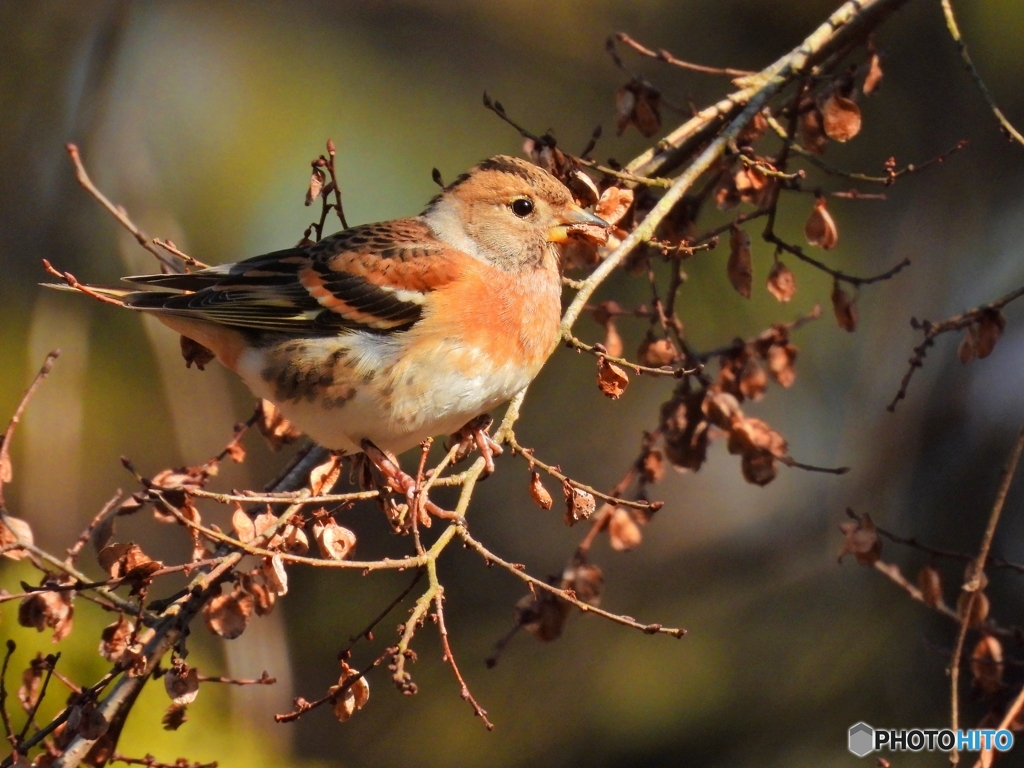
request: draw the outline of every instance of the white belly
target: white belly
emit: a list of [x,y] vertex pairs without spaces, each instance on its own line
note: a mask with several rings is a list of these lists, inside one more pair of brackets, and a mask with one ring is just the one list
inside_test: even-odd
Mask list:
[[[367,438],[379,447],[400,454],[430,437],[454,433],[472,419],[504,403],[529,383],[536,371],[523,370],[523,365],[494,368],[482,353],[442,342],[431,357],[415,367],[399,359],[401,349],[392,338],[360,334],[312,341],[304,354],[326,358],[342,346],[348,355],[344,368],[335,378],[347,375],[354,393],[341,405],[331,405],[326,397],[280,398],[272,382],[264,378],[269,351],[251,348],[239,360],[238,371],[255,395],[273,401],[287,418],[319,444],[327,448],[352,453],[361,452],[360,442]],[[473,371],[471,377],[458,373],[458,369]]]

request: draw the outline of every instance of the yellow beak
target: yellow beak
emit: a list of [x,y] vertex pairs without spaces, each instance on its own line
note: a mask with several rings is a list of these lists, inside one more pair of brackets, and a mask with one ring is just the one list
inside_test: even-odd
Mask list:
[[608,222],[572,203],[561,223],[553,227],[549,231],[548,239],[550,242],[561,243],[567,241],[573,228],[582,225],[588,225],[606,228],[610,226]]

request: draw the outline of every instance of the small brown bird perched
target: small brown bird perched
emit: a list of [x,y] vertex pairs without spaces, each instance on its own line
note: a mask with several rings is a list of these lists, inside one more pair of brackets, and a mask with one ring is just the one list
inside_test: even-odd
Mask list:
[[535,377],[556,343],[561,305],[560,245],[581,225],[608,227],[604,221],[576,206],[567,188],[542,168],[513,157],[495,156],[477,165],[444,189],[419,216],[354,227],[311,244],[189,273],[134,276],[125,281],[146,286],[147,290],[91,289],[132,309],[152,314],[169,327],[211,350],[222,364],[240,375],[255,395],[273,402],[292,422],[325,448],[352,453],[378,448],[399,453],[434,435],[451,433],[515,395]]

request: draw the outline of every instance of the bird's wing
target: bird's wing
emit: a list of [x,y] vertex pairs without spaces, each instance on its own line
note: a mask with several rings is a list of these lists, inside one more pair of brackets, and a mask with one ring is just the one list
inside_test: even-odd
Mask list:
[[427,225],[420,219],[406,219],[354,227],[310,245],[273,253],[188,274],[132,276],[127,281],[167,290],[138,291],[122,297],[127,306],[159,313],[169,313],[245,329],[302,333],[330,333],[347,328],[383,333],[408,329],[421,318],[427,294],[455,280],[461,255],[433,237]]

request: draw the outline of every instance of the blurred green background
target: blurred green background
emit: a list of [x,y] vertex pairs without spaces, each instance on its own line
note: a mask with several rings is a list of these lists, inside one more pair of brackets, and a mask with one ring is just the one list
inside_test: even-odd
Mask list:
[[[851,273],[877,272],[908,256],[912,269],[860,293],[858,332],[839,331],[827,312],[829,281],[796,263],[797,299],[780,306],[762,288],[772,254],[755,236],[755,297],[745,302],[727,285],[724,247],[690,260],[681,313],[697,348],[718,346],[824,303],[827,317],[796,334],[798,382],[748,409],[783,432],[798,460],[854,468],[844,477],[786,471],[764,490],[742,482],[737,459],[717,443],[700,474],[670,474],[655,492],[668,502],[635,552],[617,555],[602,541],[594,556],[606,573],[606,608],[691,630],[683,641],[647,636],[588,617],[573,617],[562,640],[546,645],[518,636],[493,671],[482,663],[510,622],[521,584],[459,550],[442,562],[454,649],[472,688],[498,727],[488,734],[460,698],[430,626],[418,636],[417,697],[401,697],[383,674],[372,676],[370,705],[345,725],[321,710],[290,726],[271,722],[298,695],[315,698],[336,678],[335,652],[405,585],[406,577],[291,571],[292,591],[272,616],[253,622],[242,639],[223,644],[198,627],[189,644],[201,671],[256,677],[264,668],[282,681],[274,688],[204,689],[180,732],[159,729],[165,693],[150,685],[120,745],[125,753],[219,761],[222,766],[296,765],[851,765],[845,729],[858,720],[889,727],[940,727],[949,721],[945,669],[952,631],[869,569],[834,563],[845,506],[870,512],[879,523],[942,547],[976,549],[1003,457],[1023,416],[1024,334],[1016,306],[994,356],[964,369],[955,359],[956,338],[940,339],[896,415],[885,412],[914,342],[910,316],[938,319],[1006,292],[1024,280],[1024,148],[1007,144],[959,62],[936,1],[916,0],[877,35],[886,73],[881,94],[863,102],[866,129],[851,144],[829,149],[829,163],[878,174],[886,158],[920,163],[967,137],[972,145],[943,166],[897,182],[886,201],[833,201],[841,244],[824,258]],[[624,81],[603,51],[605,37],[618,30],[692,61],[758,69],[791,48],[832,11],[837,0],[425,2],[21,2],[0,3],[0,413],[5,421],[48,349],[61,347],[64,354],[18,431],[10,509],[30,521],[41,543],[60,552],[117,487],[134,488],[117,459],[130,455],[144,473],[205,459],[221,446],[252,401],[242,386],[218,369],[185,371],[170,331],[78,297],[41,291],[42,257],[92,283],[151,269],[151,261],[75,183],[62,145],[76,141],[97,184],[145,228],[211,264],[293,245],[312,216],[302,203],[310,161],[334,138],[350,223],[415,214],[433,193],[432,166],[448,180],[485,156],[520,152],[520,138],[479,104],[485,89],[521,121],[579,151],[597,123],[606,129],[595,155],[627,161],[647,145],[635,131],[613,138],[613,90]],[[607,401],[593,387],[593,359],[557,351],[531,392],[518,435],[550,461],[599,488],[616,482],[671,388],[671,381],[635,380],[621,402]],[[529,503],[524,465],[508,458],[478,492],[471,523],[477,537],[537,574],[558,573],[581,534]],[[1011,120],[1024,125],[1024,5],[1010,0],[960,3],[961,24],[978,65]],[[94,641],[109,617],[83,603],[60,666],[82,682],[102,672]],[[678,104],[718,98],[728,83],[624,56]],[[121,523],[120,534],[166,560],[185,556],[184,537],[141,516]],[[217,488],[258,486],[285,461],[250,438],[250,460],[224,471]],[[349,514],[365,558],[401,547],[370,506]],[[1013,492],[996,545],[998,555],[1024,560],[1024,493]],[[991,592],[997,621],[1020,624],[1020,577],[996,576]],[[18,639],[17,669],[50,640],[16,626],[14,604],[0,607],[0,635]],[[811,198],[797,195],[782,208],[781,232],[798,242]],[[647,299],[642,282],[622,276],[601,291],[626,305]],[[914,574],[924,557],[888,547],[882,555]],[[28,571],[3,562],[0,583],[12,590]],[[627,350],[635,350],[644,328],[622,322]],[[900,755],[899,766],[939,761],[942,757]],[[377,634],[386,643],[402,614],[394,613]],[[985,711],[968,695],[967,724]],[[594,341],[601,331],[585,318],[580,333]],[[666,108],[666,130],[683,119]],[[1020,747],[1003,764],[1024,764]],[[962,574],[942,563],[948,584]]]

